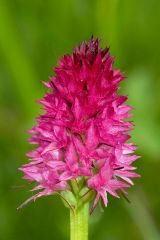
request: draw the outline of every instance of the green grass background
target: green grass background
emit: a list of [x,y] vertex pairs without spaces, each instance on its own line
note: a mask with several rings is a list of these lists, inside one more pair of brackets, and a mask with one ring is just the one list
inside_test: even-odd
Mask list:
[[123,199],[117,200],[110,197],[108,206],[103,213],[96,209],[90,221],[90,240],[156,240],[160,239],[160,72],[160,0],[154,0],[35,0],[0,0],[0,135],[0,240],[65,240],[69,239],[69,214],[58,198],[52,196],[37,200],[35,203],[31,203],[19,212],[15,208],[31,195],[27,188],[15,190],[14,186],[26,184],[21,178],[22,174],[16,169],[27,161],[25,154],[30,148],[25,130],[32,127],[35,117],[40,111],[40,107],[35,100],[41,98],[44,94],[45,89],[40,80],[47,80],[52,73],[51,68],[57,63],[57,59],[65,53],[71,52],[73,48],[83,40],[88,40],[92,34],[101,38],[103,46],[110,46],[111,53],[115,56],[115,66],[121,68],[129,77],[122,85],[122,92],[129,95],[129,103],[135,107],[133,119],[136,125],[133,135],[133,140],[139,147],[138,153],[143,157],[136,163],[138,171],[143,177],[135,181],[136,185],[128,191],[131,204],[127,204]]

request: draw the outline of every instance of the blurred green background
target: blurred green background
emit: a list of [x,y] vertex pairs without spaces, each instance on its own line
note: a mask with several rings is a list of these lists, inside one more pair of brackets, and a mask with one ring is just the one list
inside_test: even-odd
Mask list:
[[27,188],[21,189],[13,188],[26,183],[21,179],[22,175],[17,169],[21,164],[27,161],[25,154],[30,148],[25,130],[31,128],[35,120],[34,119],[40,111],[40,107],[35,100],[43,96],[45,89],[40,80],[47,80],[52,73],[51,68],[57,63],[57,59],[65,53],[71,52],[73,48],[83,40],[88,40],[92,34],[101,38],[103,46],[110,46],[111,53],[115,56],[115,65],[128,75],[128,79],[122,84],[122,92],[129,94],[129,103],[135,107],[133,119],[136,125],[133,135],[133,140],[139,147],[138,154],[143,156],[136,164],[142,178],[135,181],[136,185],[128,191],[131,204],[127,204],[123,199],[117,200],[110,197],[110,202],[103,214],[97,209],[90,220],[90,240],[120,240],[124,239],[137,240],[160,240],[160,104],[160,20],[160,0],[155,0],[45,0],[0,0],[0,132],[0,240],[41,240],[62,240],[69,239],[69,214],[58,198],[52,196],[37,200],[36,203],[31,203],[18,212],[15,208],[31,195]]

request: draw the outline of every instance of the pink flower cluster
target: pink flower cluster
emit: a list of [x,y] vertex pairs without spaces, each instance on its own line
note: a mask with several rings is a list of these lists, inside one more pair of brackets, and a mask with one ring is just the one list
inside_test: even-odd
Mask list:
[[58,62],[58,67],[54,68],[55,76],[51,77],[49,82],[44,82],[44,85],[50,89],[42,100],[39,101],[43,106],[44,113],[37,118],[37,126],[35,126],[29,131],[32,135],[29,143],[38,145],[36,149],[26,155],[31,159],[30,163],[23,165],[21,169],[25,174],[24,178],[30,181],[39,183],[33,190],[41,190],[29,200],[45,195],[48,195],[70,189],[70,180],[84,177],[86,186],[90,189],[95,190],[96,194],[94,201],[95,206],[101,197],[105,205],[107,205],[107,193],[119,198],[116,190],[126,193],[124,189],[133,184],[131,178],[140,177],[134,172],[135,168],[131,164],[139,157],[133,154],[136,148],[133,144],[127,142],[130,137],[127,132],[132,129],[133,124],[125,119],[131,116],[128,112],[133,109],[125,103],[127,97],[118,95],[118,84],[125,78],[118,69],[113,69],[113,58],[109,53],[109,48],[101,49],[99,45],[99,40],[92,37],[88,43],[84,42],[78,47],[74,51],[72,55],[66,55]]

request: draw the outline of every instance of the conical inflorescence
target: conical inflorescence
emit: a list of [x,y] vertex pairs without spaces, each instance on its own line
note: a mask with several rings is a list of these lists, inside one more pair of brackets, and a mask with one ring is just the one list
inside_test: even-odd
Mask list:
[[22,166],[20,170],[24,172],[24,178],[32,182],[36,182],[38,185],[31,190],[40,190],[26,202],[39,197],[52,194],[56,192],[60,193],[66,191],[71,191],[71,181],[74,180],[78,184],[81,179],[86,191],[94,191],[93,207],[101,198],[106,206],[108,193],[118,198],[117,190],[125,194],[128,187],[133,184],[131,179],[140,176],[134,172],[135,168],[131,164],[139,157],[134,154],[136,147],[132,143],[128,143],[130,136],[127,132],[133,129],[133,123],[127,120],[132,115],[128,112],[133,109],[125,104],[127,97],[118,95],[119,84],[125,77],[119,70],[113,68],[113,58],[109,53],[109,49],[100,49],[99,40],[92,37],[88,43],[84,42],[74,50],[72,55],[66,55],[58,62],[58,67],[54,68],[55,76],[51,77],[49,82],[43,82],[49,89],[43,99],[39,101],[43,106],[44,113],[37,117],[37,124],[29,131],[32,135],[29,143],[37,145],[36,149],[26,154],[30,159],[29,163]]

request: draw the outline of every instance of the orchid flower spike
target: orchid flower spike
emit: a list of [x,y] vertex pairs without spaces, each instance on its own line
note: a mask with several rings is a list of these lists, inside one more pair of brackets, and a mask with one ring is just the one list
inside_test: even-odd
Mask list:
[[119,83],[126,78],[119,70],[113,68],[113,58],[110,54],[108,48],[102,49],[100,46],[100,40],[92,37],[89,42],[82,42],[82,44],[74,49],[72,55],[66,54],[60,60],[57,67],[54,69],[55,75],[51,77],[49,82],[43,82],[48,89],[43,99],[39,101],[43,106],[44,113],[38,116],[36,125],[28,132],[32,134],[30,138],[30,144],[36,144],[36,148],[27,154],[31,162],[23,165],[20,169],[24,174],[24,179],[37,184],[31,191],[38,191],[19,207],[22,207],[30,201],[46,195],[58,194],[62,199],[65,205],[74,210],[80,205],[89,201],[92,211],[100,200],[106,207],[108,203],[108,193],[119,199],[119,192],[126,194],[126,188],[130,187],[133,183],[132,178],[136,178],[140,176],[134,171],[135,167],[131,164],[140,157],[134,154],[136,148],[134,144],[128,142],[130,136],[127,132],[133,129],[133,123],[127,120],[132,114],[129,113],[132,108],[126,104],[127,96],[118,96]]

